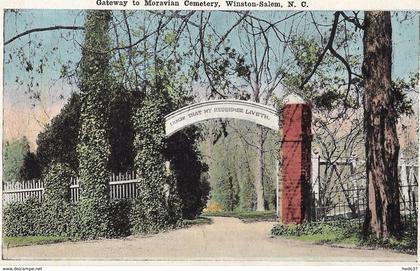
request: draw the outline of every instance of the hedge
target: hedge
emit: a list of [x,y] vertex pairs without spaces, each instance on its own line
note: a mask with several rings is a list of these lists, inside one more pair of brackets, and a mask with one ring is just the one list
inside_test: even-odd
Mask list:
[[[54,205],[46,201],[40,202],[35,198],[31,198],[23,202],[14,202],[4,206],[3,219],[3,234],[8,237],[19,236],[60,236],[80,238],[84,238],[82,226],[80,222],[80,204],[76,203],[68,203],[62,206]],[[131,209],[133,204],[131,200],[116,200],[111,202],[109,206],[110,222],[110,227],[111,237],[116,237],[127,236],[131,234],[131,226],[133,223],[132,213]],[[53,206],[57,209],[50,209]],[[61,215],[57,216],[58,212]]]
[[4,206],[3,215],[3,234],[6,236],[21,236],[38,235],[39,227],[35,226],[40,224],[38,222],[41,211],[41,204],[36,198],[32,198],[22,202],[15,202],[8,204]]

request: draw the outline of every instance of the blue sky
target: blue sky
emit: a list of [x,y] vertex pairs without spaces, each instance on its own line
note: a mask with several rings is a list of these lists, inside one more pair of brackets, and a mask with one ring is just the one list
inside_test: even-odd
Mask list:
[[[6,99],[17,100],[28,102],[24,93],[24,89],[18,87],[15,82],[16,75],[22,77],[24,81],[29,78],[28,74],[23,73],[17,68],[16,61],[17,53],[16,49],[23,47],[25,52],[29,52],[28,40],[38,40],[42,42],[42,46],[36,50],[38,56],[42,56],[49,53],[54,47],[58,48],[53,55],[49,56],[49,63],[53,63],[53,59],[65,61],[70,60],[77,62],[80,58],[80,50],[75,49],[78,47],[77,43],[82,41],[82,31],[49,31],[25,36],[4,47],[5,57],[6,62],[10,53],[13,59],[10,63],[4,65],[4,94]],[[393,76],[406,78],[408,74],[418,71],[419,53],[419,18],[418,14],[409,14],[409,20],[403,20],[405,15],[400,13],[398,16],[393,16]],[[25,30],[35,27],[45,27],[55,25],[83,25],[83,12],[78,10],[23,10],[19,16],[9,12],[5,16],[5,26],[4,28],[5,40]],[[65,94],[76,88],[59,81],[54,81],[59,77],[60,66],[58,61],[55,65],[49,64],[42,78],[37,79],[41,83],[39,87],[47,87],[56,92],[61,92]],[[225,13],[214,13],[214,21],[223,21],[227,23],[220,24],[221,29],[226,28],[233,19],[228,17]],[[269,19],[273,16],[278,16],[278,13],[269,13],[259,12]],[[63,33],[70,33],[70,36],[62,36]],[[36,66],[36,59],[31,59],[34,63]],[[284,16],[285,12],[279,15]],[[77,42],[74,42],[74,37]],[[325,13],[329,15],[332,13]]]

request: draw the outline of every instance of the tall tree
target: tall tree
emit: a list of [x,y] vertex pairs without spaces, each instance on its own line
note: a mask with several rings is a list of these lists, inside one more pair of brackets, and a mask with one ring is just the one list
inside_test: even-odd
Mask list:
[[178,132],[170,137],[167,142],[166,157],[171,163],[171,167],[177,180],[177,187],[182,203],[183,218],[192,219],[199,215],[206,206],[210,189],[209,182],[200,176],[207,171],[208,167],[202,160],[201,154],[197,148],[199,131],[196,127],[190,127]]
[[401,229],[399,199],[398,162],[399,144],[396,129],[397,115],[394,105],[394,95],[391,82],[392,54],[392,33],[390,12],[377,12],[370,11],[365,13],[364,25],[365,29],[363,40],[364,50],[363,72],[365,89],[364,98],[364,121],[366,137],[365,145],[366,153],[366,169],[368,185],[367,187],[368,203],[364,228],[365,235],[371,233],[379,237],[399,236]]
[[107,168],[110,154],[110,148],[107,125],[108,114],[107,110],[108,100],[108,92],[111,88],[110,67],[109,63],[110,55],[110,41],[107,33],[111,17],[111,11],[88,11],[85,26],[86,30],[84,47],[82,53],[80,80],[81,97],[80,129],[77,149],[79,158],[79,171],[81,191],[80,205],[82,237],[89,238],[108,236],[109,220],[108,214],[109,198],[109,172]]
[[41,177],[40,176],[40,172],[38,160],[35,154],[30,151],[29,143],[26,137],[22,137],[22,138],[14,140],[10,142],[6,142],[4,149],[4,157],[3,164],[4,162],[3,179],[6,181],[23,181]]
[[19,180],[19,172],[23,165],[25,155],[29,150],[29,145],[26,136],[22,138],[8,142],[4,145],[3,168],[3,179],[7,181],[15,181]]
[[[406,103],[397,88],[393,87],[391,75],[392,65],[392,37],[391,16],[390,12],[365,12],[363,24],[358,17],[358,12],[353,12],[352,16],[344,12],[335,12],[333,23],[328,41],[315,63],[309,74],[302,82],[301,87],[307,83],[319,67],[328,52],[346,67],[348,78],[348,85],[344,101],[344,108],[350,107],[352,103],[348,101],[352,85],[356,85],[354,89],[359,90],[354,81],[354,77],[362,78],[364,87],[363,97],[364,117],[365,145],[368,203],[364,226],[364,236],[372,234],[380,238],[386,238],[392,236],[398,237],[401,233],[401,222],[399,202],[398,162],[399,144],[396,129],[396,124],[398,116],[398,111],[404,111]],[[362,76],[356,74],[349,60],[339,54],[335,47],[340,22],[350,22],[358,29],[363,30],[363,53]]]

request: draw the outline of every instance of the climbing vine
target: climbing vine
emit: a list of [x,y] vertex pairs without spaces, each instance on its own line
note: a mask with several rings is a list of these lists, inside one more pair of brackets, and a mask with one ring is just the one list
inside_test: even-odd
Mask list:
[[108,30],[111,18],[111,11],[88,11],[85,26],[85,41],[82,56],[80,75],[81,102],[80,123],[78,149],[81,196],[79,204],[81,237],[86,238],[106,237],[112,234],[109,230],[109,174],[107,166],[110,153],[110,145],[108,141],[107,126],[108,113],[107,106],[108,92],[111,88],[112,82],[110,76],[109,54],[110,42],[108,35]]
[[169,170],[165,168],[165,160],[163,154],[166,148],[164,124],[164,116],[167,109],[167,102],[162,93],[156,92],[152,95],[147,95],[145,99],[135,110],[133,122],[135,131],[134,148],[136,154],[134,164],[140,179],[138,186],[139,196],[133,207],[132,214],[132,230],[134,233],[155,232],[175,226],[180,223],[181,215],[181,202],[176,189],[176,180],[173,174]]

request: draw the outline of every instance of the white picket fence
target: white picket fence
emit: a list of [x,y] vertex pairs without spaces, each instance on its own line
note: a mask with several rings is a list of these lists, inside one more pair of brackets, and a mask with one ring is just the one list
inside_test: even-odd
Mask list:
[[29,198],[33,197],[42,200],[44,189],[44,182],[41,180],[32,180],[24,182],[3,182],[3,204],[13,202],[19,201],[23,201]]
[[[31,180],[23,182],[3,182],[3,204],[13,202],[26,200],[32,196],[42,201],[45,186],[43,180]],[[110,199],[122,199],[135,198],[139,195],[136,186],[137,180],[135,172],[130,172],[123,174],[112,174],[109,179]],[[417,178],[418,166],[417,161],[408,161],[403,158],[399,160],[399,171],[400,175],[403,200],[412,196],[412,192],[414,193],[417,200],[417,190],[411,191],[413,186],[417,186]],[[356,180],[365,179],[365,177],[356,172],[356,167],[366,162],[354,156],[346,159],[339,159],[333,162],[337,166],[346,167],[350,167],[350,175],[342,176],[346,181],[347,185],[351,185],[346,189],[361,189]],[[314,195],[316,201],[320,201],[320,191],[323,181],[321,170],[321,166],[331,165],[331,161],[321,159],[319,155],[312,155],[312,188]],[[72,178],[70,186],[71,196],[72,202],[77,202],[80,198],[80,187],[78,178]]]
[[[45,188],[44,181],[40,180],[30,180],[23,182],[3,182],[3,204],[23,201],[29,198],[36,198],[42,201]],[[109,181],[109,191],[111,199],[123,199],[136,198],[138,194],[136,184],[138,181],[135,172],[129,172],[124,174],[111,174]],[[71,201],[76,203],[80,198],[80,185],[79,178],[72,178],[70,183]]]

